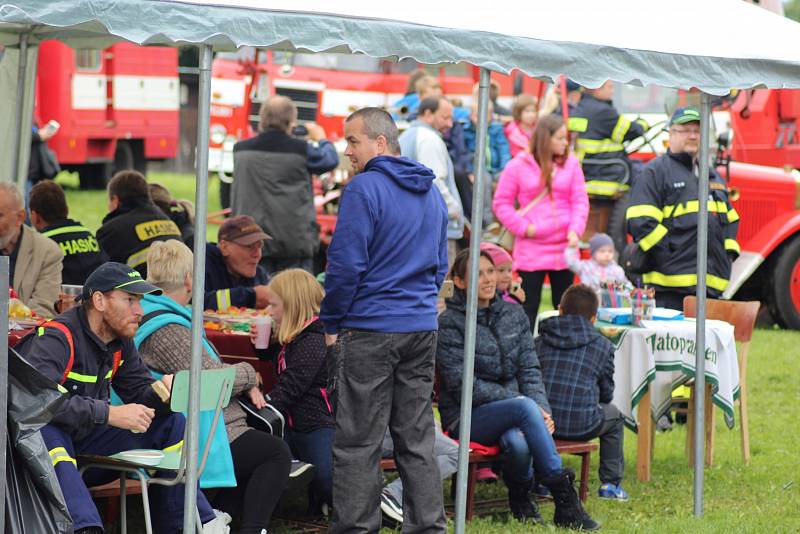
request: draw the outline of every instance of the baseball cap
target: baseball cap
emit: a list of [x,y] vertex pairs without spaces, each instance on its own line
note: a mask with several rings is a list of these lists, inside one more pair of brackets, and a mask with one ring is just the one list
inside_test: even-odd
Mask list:
[[75,300],[88,300],[96,292],[105,292],[117,289],[136,295],[154,294],[159,295],[163,292],[156,286],[145,281],[138,271],[126,265],[115,262],[106,262],[90,274],[83,286],[82,293]]
[[221,226],[219,230],[218,239],[236,243],[240,245],[247,246],[259,241],[273,238],[264,232],[251,216],[245,215],[239,215],[227,219]]
[[697,110],[692,108],[685,107],[683,108],[679,108],[675,110],[670,119],[669,124],[671,126],[677,124],[684,124],[690,122],[700,122],[700,115]]

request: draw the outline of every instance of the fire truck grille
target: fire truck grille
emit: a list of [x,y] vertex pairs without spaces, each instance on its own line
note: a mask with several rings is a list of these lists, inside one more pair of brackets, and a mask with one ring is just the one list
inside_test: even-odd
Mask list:
[[315,91],[277,87],[276,90],[277,95],[285,96],[292,100],[297,107],[298,111],[298,122],[311,121],[316,121],[319,102],[319,93]]

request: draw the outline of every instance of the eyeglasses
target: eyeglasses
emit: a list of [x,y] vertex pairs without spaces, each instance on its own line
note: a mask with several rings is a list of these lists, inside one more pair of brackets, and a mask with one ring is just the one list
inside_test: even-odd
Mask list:
[[700,136],[701,132],[699,128],[683,128],[673,127],[671,130],[676,133],[682,135],[693,135]]
[[249,245],[244,245],[237,243],[234,240],[233,244],[240,248],[245,249],[251,252],[261,251],[263,246],[263,241],[257,241]]

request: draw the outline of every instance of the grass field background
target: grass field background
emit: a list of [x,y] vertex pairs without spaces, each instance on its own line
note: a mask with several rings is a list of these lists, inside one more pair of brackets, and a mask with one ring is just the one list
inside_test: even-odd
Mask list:
[[[623,484],[632,497],[628,503],[607,502],[597,499],[597,454],[593,458],[588,509],[594,518],[602,523],[604,533],[670,533],[681,534],[704,533],[736,534],[741,533],[800,533],[800,362],[800,332],[775,330],[756,330],[750,350],[748,376],[751,428],[752,464],[748,467],[742,463],[738,427],[729,432],[718,411],[715,466],[706,469],[705,516],[701,520],[693,518],[693,474],[683,453],[686,427],[676,425],[674,430],[656,435],[651,483],[639,483],[635,475],[636,435],[629,431],[625,431],[626,476]],[[104,191],[78,191],[76,176],[63,174],[57,180],[65,187],[72,217],[80,220],[92,230],[97,230],[108,208]],[[536,528],[517,523],[502,514],[474,520],[469,524],[468,532],[492,534],[554,530],[553,526]],[[148,179],[166,186],[176,198],[194,199],[195,184],[193,176],[151,172]],[[478,498],[505,497],[505,490],[501,483],[478,486]],[[209,187],[209,212],[219,209],[218,182],[212,178]],[[546,519],[552,519],[552,505],[544,504],[541,511]],[[209,227],[208,238],[215,241],[217,228]],[[278,532],[293,532],[293,528],[276,525]],[[141,512],[132,501],[131,516]],[[543,299],[543,305],[549,305],[550,300],[547,294]],[[569,464],[577,468],[577,463],[569,460]],[[445,494],[450,495],[448,481]]]

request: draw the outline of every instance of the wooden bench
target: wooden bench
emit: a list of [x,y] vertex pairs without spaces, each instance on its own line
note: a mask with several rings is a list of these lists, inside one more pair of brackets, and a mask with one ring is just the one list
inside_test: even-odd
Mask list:
[[[588,495],[588,481],[591,462],[591,453],[599,448],[598,443],[556,440],[556,448],[560,455],[566,454],[580,457],[581,463],[579,485],[579,497],[582,502],[586,502]],[[475,500],[475,489],[477,482],[477,470],[479,466],[493,463],[501,460],[501,455],[486,455],[474,451],[470,453],[467,474],[466,519],[471,520],[474,514]],[[394,459],[386,458],[381,460],[381,469],[385,471],[393,471],[397,469]],[[454,477],[453,494],[455,486],[455,474]]]

